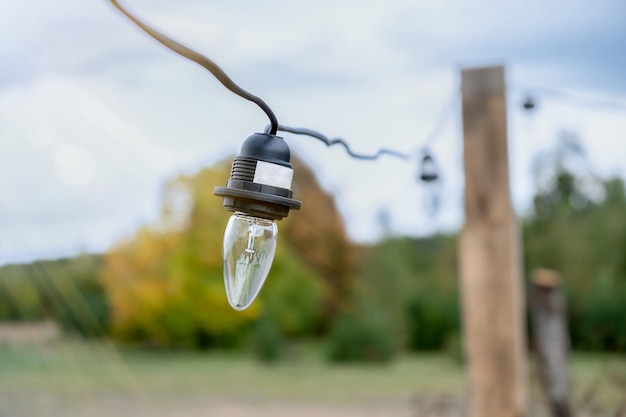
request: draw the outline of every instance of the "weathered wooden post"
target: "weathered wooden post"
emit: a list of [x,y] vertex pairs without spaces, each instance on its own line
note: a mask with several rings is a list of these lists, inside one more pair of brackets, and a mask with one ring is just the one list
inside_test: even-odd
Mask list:
[[463,312],[464,344],[468,363],[469,417],[525,417],[527,391],[525,334],[523,322],[524,304],[520,256],[519,228],[512,208],[509,191],[505,81],[504,67],[498,66],[463,70],[461,74],[462,110],[464,142],[465,202],[465,223],[460,240],[460,266]]
[[553,417],[570,417],[572,414],[569,401],[569,378],[567,365],[569,350],[569,338],[567,328],[567,310],[565,298],[560,286],[560,278],[557,272],[544,269],[538,269],[533,272],[530,288],[530,309],[533,327],[534,345],[536,349],[541,376],[549,402]]

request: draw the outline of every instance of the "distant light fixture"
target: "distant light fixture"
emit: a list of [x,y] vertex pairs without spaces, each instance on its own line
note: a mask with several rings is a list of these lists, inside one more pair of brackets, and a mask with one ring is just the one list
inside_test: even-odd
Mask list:
[[438,166],[433,157],[428,149],[423,149],[420,164],[418,177],[425,186],[425,208],[432,218],[434,219],[440,208],[441,190],[441,178]]
[[275,221],[280,220],[288,215],[290,209],[300,209],[302,202],[292,199],[291,189],[293,170],[290,161],[290,149],[282,138],[271,134],[255,133],[244,141],[240,153],[234,159],[230,178],[225,187],[215,187],[214,194],[224,198],[223,205],[228,210],[234,212],[226,227],[223,245],[223,268],[226,291],[229,303],[236,310],[244,310],[250,306],[260,291],[270,271],[276,248],[278,230]]
[[421,161],[419,177],[422,182],[430,183],[439,180],[438,168],[433,158],[428,151],[424,151],[423,156]]
[[530,111],[536,108],[536,103],[534,99],[530,96],[528,96],[524,101],[522,105],[525,110]]

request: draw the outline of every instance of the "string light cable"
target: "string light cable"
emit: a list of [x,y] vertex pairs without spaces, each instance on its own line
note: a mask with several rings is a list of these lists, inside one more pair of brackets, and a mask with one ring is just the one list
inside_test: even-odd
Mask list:
[[[358,159],[369,160],[376,160],[382,155],[389,155],[401,159],[408,160],[412,157],[408,154],[389,149],[383,148],[379,149],[375,154],[362,154],[354,152],[346,141],[341,138],[329,138],[325,135],[317,131],[307,128],[287,126],[279,123],[278,127],[278,131],[286,132],[299,135],[305,135],[317,139],[330,147],[334,145],[341,145],[351,157]],[[270,129],[270,125],[268,125],[265,130],[267,134]]]
[[222,85],[235,94],[258,105],[268,117],[270,122],[264,132],[273,136],[279,131],[308,136],[320,140],[328,146],[341,145],[351,157],[366,160],[375,160],[384,155],[406,160],[411,159],[411,155],[390,149],[382,148],[373,154],[364,154],[353,151],[347,142],[341,138],[330,138],[319,132],[307,128],[287,126],[279,123],[275,114],[266,102],[259,97],[245,90],[236,83],[211,59],[186,46],[153,28],[138,18],[116,0],[109,0],[117,9],[148,35],[172,51],[198,64],[210,72]]
[[[367,160],[374,160],[383,155],[388,155],[405,160],[411,160],[412,155],[385,148],[381,148],[374,154],[362,154],[354,152],[346,141],[341,138],[329,138],[325,135],[317,131],[308,128],[294,127],[278,124],[278,131],[301,135],[306,135],[319,140],[329,147],[337,144],[343,146],[348,154],[353,158]],[[440,137],[443,130],[453,115],[460,98],[460,89],[455,88],[454,93],[450,100],[444,104],[438,117],[435,126],[429,134],[421,147],[420,151],[412,153],[422,158],[432,158],[430,148],[435,141]],[[264,129],[267,134],[270,130],[270,124]]]
[[207,57],[176,41],[164,34],[156,30],[136,17],[132,14],[116,0],[109,1],[123,14],[147,34],[166,47],[176,53],[198,64],[206,69],[229,90],[235,94],[258,105],[266,113],[271,123],[270,134],[276,134],[278,121],[274,113],[264,100],[243,89],[237,84],[213,61]]

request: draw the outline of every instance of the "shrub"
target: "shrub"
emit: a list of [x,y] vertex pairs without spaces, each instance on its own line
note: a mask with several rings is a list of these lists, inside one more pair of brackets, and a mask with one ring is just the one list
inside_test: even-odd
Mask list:
[[[423,299],[426,303],[430,297],[435,297],[439,300],[444,299],[446,309],[449,304],[456,304],[457,283],[456,248],[456,240],[454,236],[437,235],[427,238],[414,238],[404,237],[390,238],[366,249],[359,285],[355,287],[357,307],[359,311],[371,311],[372,307],[376,311],[384,313],[394,337],[394,341],[397,347],[405,348],[413,345],[410,333],[415,323],[409,308],[418,297],[420,305]],[[415,311],[413,315],[423,313]],[[423,327],[420,322],[420,332]]]
[[282,335],[292,338],[316,334],[321,326],[324,295],[326,285],[321,275],[303,260],[293,247],[284,244],[279,246],[272,267],[271,272],[256,302],[261,308],[263,315],[267,315],[275,324]]
[[36,287],[33,279],[24,273],[24,268],[20,265],[3,266],[0,270],[0,321],[30,321],[41,320],[51,316],[50,308],[44,304],[42,293],[40,288]]
[[69,276],[57,281],[64,281],[57,289],[55,297],[52,302],[54,306],[53,316],[65,331],[71,332],[86,337],[95,337],[104,335],[108,330],[108,306],[103,289],[97,277],[97,273],[94,269],[88,276]]
[[570,332],[572,344],[575,349],[594,350],[626,351],[626,284],[622,281],[613,280],[606,276],[600,276],[592,283],[590,291],[586,293],[570,290],[568,300],[569,304],[568,315]]
[[436,350],[444,348],[460,332],[459,325],[459,304],[456,296],[450,295],[445,295],[434,290],[415,297],[408,304],[409,348],[416,350]]
[[22,265],[8,265],[0,268],[0,320],[15,321],[28,321],[48,319],[55,319],[66,331],[89,337],[102,335],[106,332],[108,325],[108,308],[103,288],[98,278],[101,259],[97,255],[81,255],[75,258],[36,262]]
[[390,361],[394,357],[393,341],[393,337],[384,324],[379,318],[371,317],[369,320],[351,315],[344,314],[337,317],[332,326],[329,338],[329,345],[328,356],[329,360],[336,362],[362,362],[385,363]]
[[254,356],[260,360],[267,363],[275,362],[284,356],[284,340],[277,323],[270,317],[264,314],[256,323],[252,333],[252,345]]

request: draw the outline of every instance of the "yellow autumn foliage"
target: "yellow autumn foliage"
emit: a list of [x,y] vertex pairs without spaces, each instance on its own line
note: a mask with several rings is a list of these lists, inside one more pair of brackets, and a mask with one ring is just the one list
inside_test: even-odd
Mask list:
[[[279,237],[276,255],[270,275],[258,300],[247,310],[238,313],[229,306],[225,295],[222,272],[222,242],[225,225],[231,213],[223,209],[220,199],[213,195],[213,187],[226,184],[230,170],[230,161],[201,171],[195,175],[177,177],[168,182],[164,190],[161,217],[155,224],[140,229],[131,237],[120,243],[105,256],[102,278],[109,302],[113,335],[122,340],[169,346],[209,346],[235,343],[245,335],[245,331],[262,313],[273,318],[284,334],[295,336],[315,332],[325,315],[330,300],[338,297],[336,289],[347,281],[347,276],[338,276],[349,270],[352,260],[346,254],[353,251],[331,197],[321,191],[307,167],[298,166],[293,186],[303,192],[304,210],[290,214],[290,219],[279,223]],[[307,228],[299,234],[296,227]],[[301,219],[290,224],[291,217]]]

